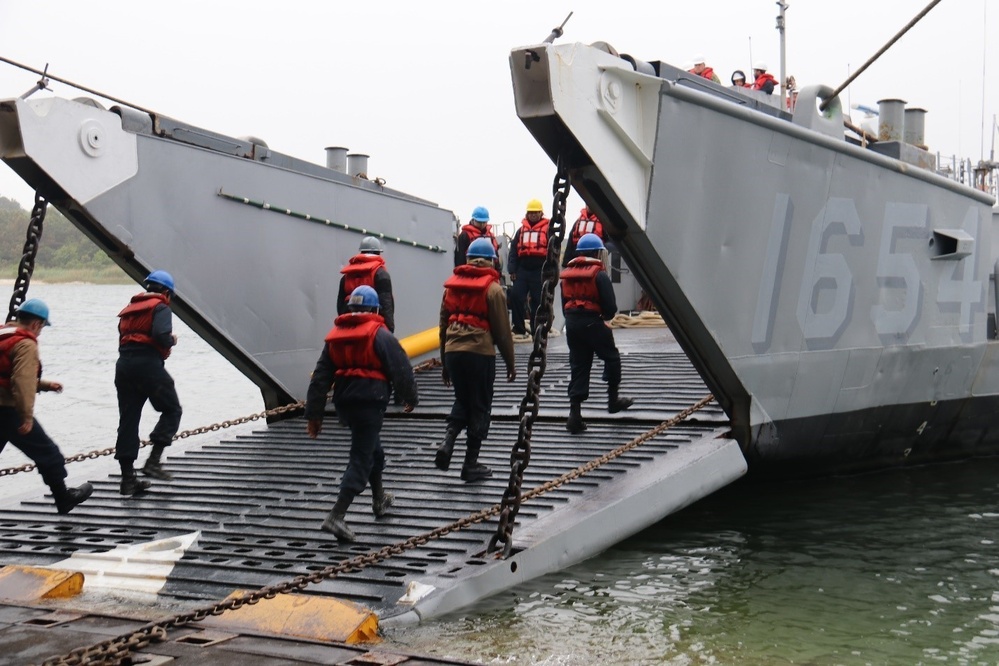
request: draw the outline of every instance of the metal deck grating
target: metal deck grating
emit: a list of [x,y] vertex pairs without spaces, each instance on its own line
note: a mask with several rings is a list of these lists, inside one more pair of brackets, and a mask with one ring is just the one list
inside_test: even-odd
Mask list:
[[[405,540],[497,503],[507,482],[510,446],[517,440],[516,415],[524,383],[497,382],[493,427],[479,459],[494,469],[495,477],[481,484],[464,484],[458,477],[464,449],[460,438],[450,472],[442,473],[433,466],[434,451],[444,432],[452,392],[440,383],[438,370],[419,375],[421,405],[410,417],[391,406],[381,435],[387,458],[386,488],[397,496],[389,515],[376,522],[371,514],[369,490],[356,499],[347,516],[359,540],[353,544],[341,544],[318,528],[334,501],[349,449],[349,432],[330,417],[319,440],[308,440],[302,418],[286,420],[237,437],[167,457],[175,481],[158,483],[144,496],[126,499],[117,493],[118,475],[94,480],[95,495],[64,518],[55,513],[49,499],[40,497],[5,508],[0,524],[0,556],[5,562],[44,565],[63,560],[75,552],[100,552],[122,545],[171,537],[200,530],[202,534],[173,570],[162,593],[185,599],[219,600],[234,589],[262,586],[321,569],[337,561]],[[586,434],[572,437],[564,429],[568,367],[566,354],[549,353],[540,417],[534,428],[531,463],[525,475],[524,490],[533,488],[621,445],[701,398],[708,392],[682,354],[626,354],[623,393],[637,398],[634,409],[614,416],[600,411],[606,397],[596,364]],[[374,566],[309,588],[313,594],[329,594],[357,601],[390,616],[408,581],[421,576],[442,576],[460,580],[463,574],[487,563],[478,558],[496,528],[494,520],[448,536]],[[605,484],[717,429],[726,419],[716,404],[696,414],[698,422],[673,429],[584,477],[522,506],[518,519],[521,526],[569,509]]]

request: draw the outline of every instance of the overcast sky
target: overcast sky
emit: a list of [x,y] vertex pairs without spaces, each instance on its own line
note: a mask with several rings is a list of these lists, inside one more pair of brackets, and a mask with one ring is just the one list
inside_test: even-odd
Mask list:
[[[515,115],[508,59],[511,48],[539,42],[572,11],[561,42],[607,41],[622,53],[690,68],[692,56],[701,52],[726,82],[733,69],[748,70],[761,59],[779,76],[778,8],[773,0],[627,1],[594,0],[511,2],[435,1],[179,0],[143,3],[105,0],[0,0],[0,56],[41,69],[48,62],[51,73],[194,125],[233,136],[252,135],[263,138],[272,149],[323,164],[325,146],[338,145],[370,155],[368,176],[384,178],[389,186],[436,202],[466,220],[475,205],[488,206],[494,222],[521,219],[527,200],[539,197],[549,210],[554,168]],[[989,155],[993,114],[999,113],[999,86],[983,87],[983,80],[996,81],[999,44],[999,3],[995,0],[944,0],[843,94],[845,103],[876,105],[881,98],[901,98],[927,109],[926,138],[931,150],[977,158]],[[788,71],[799,82],[837,86],[928,4],[929,0],[790,0],[786,18]],[[17,97],[36,83],[35,75],[0,62],[0,98]],[[0,192],[30,208],[33,192],[8,168],[0,163]],[[52,83],[54,94],[71,98],[83,94],[65,85]],[[570,212],[582,205],[573,195]]]

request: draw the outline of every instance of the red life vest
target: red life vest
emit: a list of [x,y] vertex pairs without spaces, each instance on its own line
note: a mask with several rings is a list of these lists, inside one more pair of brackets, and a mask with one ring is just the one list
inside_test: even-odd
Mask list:
[[449,316],[448,324],[458,323],[490,331],[491,329],[488,318],[488,309],[487,294],[490,284],[499,282],[499,274],[495,269],[465,264],[454,268],[454,274],[445,281],[444,307]]
[[[12,352],[14,347],[23,340],[28,339],[37,342],[37,336],[27,329],[11,324],[0,327],[0,386],[10,389],[13,369]],[[40,380],[42,369],[41,364],[39,361],[38,377]]]
[[710,80],[713,80],[714,75],[713,68],[706,66],[699,75],[694,69],[687,70],[688,72]]
[[560,275],[562,282],[563,309],[568,310],[576,308],[581,308],[598,313],[602,312],[599,294],[596,283],[596,277],[604,268],[603,262],[599,259],[583,256],[572,259]]
[[498,242],[491,229],[491,225],[487,225],[481,229],[472,224],[467,224],[462,227],[462,231],[469,237],[469,243],[473,242],[481,237],[485,237],[491,240],[494,250],[498,253]]
[[597,216],[589,211],[587,207],[580,210],[580,216],[575,223],[571,237],[574,245],[578,243],[579,239],[586,233],[592,233],[598,236],[603,240],[604,238],[602,224]]
[[375,273],[386,264],[381,255],[367,254],[359,254],[350,258],[348,265],[341,269],[341,273],[345,276],[344,283],[344,291],[348,298],[356,287],[364,285],[375,287]]
[[119,346],[128,343],[139,343],[151,346],[157,350],[163,359],[169,358],[171,348],[162,346],[156,343],[152,336],[153,314],[155,307],[161,304],[168,304],[168,298],[165,294],[146,292],[133,296],[129,304],[117,315],[120,319],[118,327],[119,333]]
[[548,240],[549,218],[543,218],[533,227],[525,217],[522,221],[522,226],[518,238],[518,256],[529,257],[546,257],[548,252]]
[[769,73],[763,73],[757,77],[751,87],[756,90],[762,90],[767,82],[773,82],[776,89],[776,79]]
[[334,321],[334,326],[326,336],[327,352],[337,368],[335,375],[339,377],[350,377],[367,378],[387,381],[381,361],[374,349],[374,340],[379,329],[385,327],[383,316],[373,313],[349,313],[337,317]]

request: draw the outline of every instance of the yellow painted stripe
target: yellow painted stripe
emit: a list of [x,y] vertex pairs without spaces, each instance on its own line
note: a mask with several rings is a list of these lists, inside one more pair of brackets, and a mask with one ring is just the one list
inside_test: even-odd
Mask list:
[[52,598],[62,598],[74,596],[81,591],[84,583],[84,576],[81,572],[52,570],[35,567],[16,565],[9,565],[0,569],[0,599],[28,602]]

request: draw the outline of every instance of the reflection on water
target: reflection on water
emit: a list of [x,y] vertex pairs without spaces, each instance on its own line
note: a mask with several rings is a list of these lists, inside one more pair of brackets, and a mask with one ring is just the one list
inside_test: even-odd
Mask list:
[[[985,459],[966,463],[804,483],[728,488],[586,562],[486,600],[470,610],[422,626],[388,630],[387,646],[490,663],[563,665],[600,664],[999,664],[999,501],[999,459]],[[39,395],[37,416],[67,454],[113,446],[117,417],[113,380],[116,351],[116,314],[136,290],[136,286],[31,285],[32,294],[50,302],[54,324],[41,338],[46,377],[65,382],[65,393]],[[180,323],[181,342],[168,364],[185,410],[182,428],[190,428],[260,411],[263,405],[254,386]],[[0,479],[0,496],[42,489],[35,472]],[[0,467],[22,464],[24,457],[9,445],[0,456]],[[109,457],[94,461],[91,476],[115,471],[114,461]],[[156,415],[148,408],[142,431],[148,434]]]
[[695,664],[911,664],[924,663],[999,664],[999,551],[997,547],[999,459],[805,483],[733,487],[701,502],[587,562],[497,596],[468,611],[418,628],[389,632],[390,639],[415,650],[510,664]]

